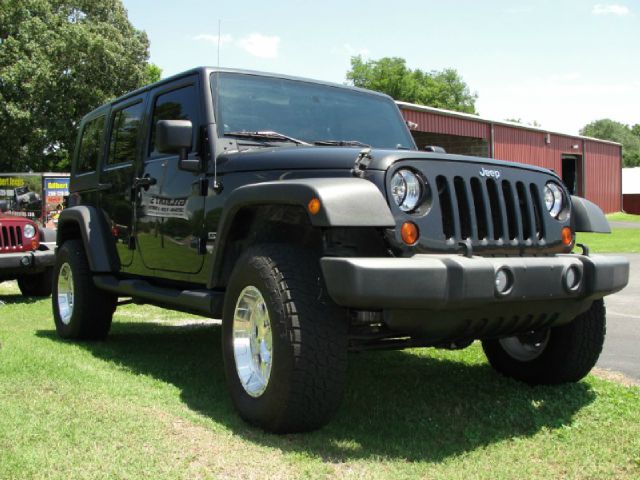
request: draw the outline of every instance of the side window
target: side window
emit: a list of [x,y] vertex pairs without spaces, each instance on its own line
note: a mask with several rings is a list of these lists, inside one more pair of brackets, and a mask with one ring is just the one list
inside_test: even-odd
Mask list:
[[166,93],[158,96],[155,101],[151,126],[150,148],[149,149],[151,155],[157,154],[155,147],[156,124],[160,120],[191,120],[196,128],[196,121],[198,117],[198,106],[196,89],[194,85],[190,85]]
[[78,157],[78,161],[76,169],[78,173],[91,172],[96,170],[101,150],[101,145],[105,122],[105,116],[103,115],[92,120],[85,124],[82,135]]
[[141,102],[123,109],[117,111],[113,117],[113,123],[109,148],[109,154],[107,162],[110,165],[127,162],[135,160],[138,144],[139,134],[142,123],[143,115],[143,103]]

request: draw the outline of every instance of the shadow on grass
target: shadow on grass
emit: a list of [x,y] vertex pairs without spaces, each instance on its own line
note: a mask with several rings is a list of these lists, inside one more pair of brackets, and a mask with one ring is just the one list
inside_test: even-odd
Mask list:
[[[595,395],[585,383],[551,387],[531,387],[500,377],[487,365],[468,365],[452,361],[420,357],[404,352],[374,352],[351,355],[347,390],[341,409],[331,423],[319,431],[308,434],[280,436],[265,434],[244,424],[232,407],[225,385],[220,344],[220,328],[213,326],[170,327],[147,323],[115,323],[108,341],[99,343],[79,343],[96,357],[125,367],[138,374],[148,375],[174,385],[181,390],[181,398],[188,407],[221,423],[250,441],[289,451],[315,456],[335,462],[374,457],[387,457],[417,460],[437,461],[510,438],[532,436],[543,428],[558,428],[571,423],[574,414],[594,400]],[[58,341],[53,331],[38,331],[39,336]]]
[[4,295],[0,294],[0,302],[7,304],[31,304],[36,303],[44,299],[48,298],[46,297],[24,296],[19,294],[8,294]]

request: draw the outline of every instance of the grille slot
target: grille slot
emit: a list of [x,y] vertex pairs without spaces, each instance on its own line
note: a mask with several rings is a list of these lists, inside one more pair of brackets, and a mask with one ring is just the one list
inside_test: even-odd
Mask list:
[[513,194],[510,183],[505,180],[502,183],[502,191],[506,210],[508,231],[508,237],[511,241],[518,237],[518,227],[517,222],[518,218]]
[[500,204],[498,190],[496,183],[493,179],[488,179],[486,183],[489,199],[494,235],[494,241],[502,238],[504,231],[504,226],[502,222],[502,211]]
[[537,235],[537,239],[539,240],[543,239],[545,235],[544,224],[541,214],[542,210],[541,200],[537,186],[535,184],[531,184],[530,187],[531,198],[532,200],[533,214],[535,222],[535,230]]
[[5,250],[20,248],[23,246],[22,229],[18,226],[2,226],[0,236],[0,249]]
[[516,190],[518,198],[518,203],[520,210],[520,216],[522,223],[522,230],[523,238],[527,240],[532,238],[532,221],[530,209],[530,203],[527,197],[527,190],[522,182],[516,182]]
[[467,196],[465,181],[459,176],[454,177],[454,187],[456,195],[460,225],[461,238],[466,239],[471,237],[471,220],[469,200]]
[[488,238],[488,228],[487,230],[488,223],[487,212],[481,183],[479,179],[474,176],[471,180],[471,189],[475,211],[477,227],[477,234],[479,241]]
[[451,196],[448,183],[447,178],[443,176],[438,176],[436,179],[436,184],[439,198],[442,221],[442,225],[444,236],[448,239],[454,237],[455,233],[454,229],[453,210]]

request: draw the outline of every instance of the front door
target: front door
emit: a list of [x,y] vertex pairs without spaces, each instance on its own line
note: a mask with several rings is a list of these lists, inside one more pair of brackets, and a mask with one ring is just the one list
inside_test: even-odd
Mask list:
[[200,181],[203,177],[202,173],[179,170],[177,155],[159,153],[155,146],[155,126],[158,120],[184,119],[192,121],[194,132],[189,158],[197,158],[198,128],[200,115],[198,99],[198,77],[194,76],[161,87],[152,93],[149,105],[150,130],[148,135],[149,141],[142,168],[137,178],[136,197],[136,242],[144,264],[148,269],[195,274],[201,270],[204,260],[201,251],[203,247],[204,199],[200,190]]

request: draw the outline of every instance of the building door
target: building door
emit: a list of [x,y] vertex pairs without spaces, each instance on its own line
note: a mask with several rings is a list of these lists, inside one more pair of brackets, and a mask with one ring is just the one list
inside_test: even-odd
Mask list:
[[149,143],[138,181],[136,208],[136,242],[144,264],[147,268],[189,274],[199,273],[205,259],[201,252],[204,220],[204,200],[199,187],[203,173],[185,171],[178,168],[178,155],[159,153],[155,145],[155,127],[158,120],[182,119],[191,121],[194,127],[193,132],[192,146],[188,154],[189,158],[196,158],[197,154],[195,147],[198,143],[199,107],[197,89],[198,78],[194,76],[163,86],[152,94],[149,104]]
[[582,196],[582,155],[576,155],[562,154],[562,168],[561,177],[564,184],[572,195]]

